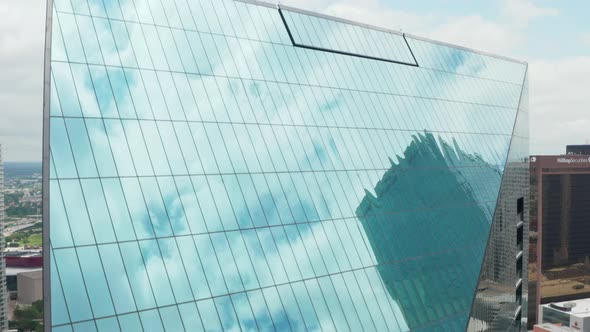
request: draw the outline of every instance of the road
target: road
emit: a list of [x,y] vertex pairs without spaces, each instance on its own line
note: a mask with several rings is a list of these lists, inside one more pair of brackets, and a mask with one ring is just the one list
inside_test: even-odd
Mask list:
[[32,226],[36,223],[37,223],[42,220],[39,218],[22,218],[17,222],[18,224],[14,226],[7,227],[5,228],[3,233],[5,237],[25,228]]

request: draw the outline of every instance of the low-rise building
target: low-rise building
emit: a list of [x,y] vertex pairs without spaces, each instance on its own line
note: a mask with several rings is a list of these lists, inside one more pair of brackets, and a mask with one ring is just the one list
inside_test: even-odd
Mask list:
[[569,328],[571,329],[564,331],[573,331],[590,332],[590,298],[580,300],[545,304],[540,306],[538,312],[538,317],[542,327],[544,326],[545,330],[537,330],[540,331],[561,331],[559,330],[546,329],[551,324]]
[[575,330],[570,327],[565,326],[561,325],[546,323],[542,323],[544,324],[538,324],[534,326],[533,332],[575,332]]
[[29,305],[36,301],[41,300],[43,295],[42,288],[42,270],[33,270],[35,271],[22,272],[17,275],[17,282],[18,304],[27,304]]

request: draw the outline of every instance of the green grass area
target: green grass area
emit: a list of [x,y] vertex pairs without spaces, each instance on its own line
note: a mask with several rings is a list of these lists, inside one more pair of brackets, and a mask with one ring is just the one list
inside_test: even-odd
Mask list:
[[28,241],[28,245],[31,246],[42,246],[42,234],[38,233],[37,234],[33,234],[29,236]]
[[42,246],[42,232],[41,228],[37,227],[30,227],[25,230],[21,230],[6,237],[6,241],[8,246],[12,247],[25,246],[23,245],[32,246]]

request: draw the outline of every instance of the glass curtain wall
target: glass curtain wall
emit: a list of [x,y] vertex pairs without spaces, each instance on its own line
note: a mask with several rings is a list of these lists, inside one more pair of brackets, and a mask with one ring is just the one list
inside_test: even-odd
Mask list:
[[505,168],[526,69],[525,64],[411,36],[288,8],[229,0],[54,0],[49,9],[51,19],[47,109],[50,157],[43,161],[51,174],[45,196],[51,205],[44,224],[50,240],[44,246],[50,261],[45,280],[51,303],[45,323],[55,331],[344,330],[408,331],[458,330],[466,329]]

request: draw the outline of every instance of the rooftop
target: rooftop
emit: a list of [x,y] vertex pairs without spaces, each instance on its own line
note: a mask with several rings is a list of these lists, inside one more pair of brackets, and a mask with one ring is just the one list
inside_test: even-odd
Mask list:
[[495,58],[520,64],[527,64],[527,62],[517,59],[499,55],[497,54],[486,52],[463,46],[444,42],[411,34],[396,30],[344,18],[320,13],[280,4],[280,0],[234,0],[241,2],[263,6],[273,8],[280,8],[285,10],[297,12],[303,14],[317,17],[340,22],[343,23],[376,30],[398,35],[404,35],[408,37],[424,41],[458,49]]
[[590,297],[585,299],[575,300],[572,301],[558,302],[543,305],[543,307],[547,307],[551,308],[550,305],[552,304],[556,306],[563,307],[570,306],[571,304],[575,304],[575,306],[571,307],[571,311],[567,312],[571,315],[579,317],[590,317]]
[[38,267],[32,267],[34,268],[26,267],[7,267],[6,270],[6,275],[9,276],[15,276],[22,273],[27,273],[37,271],[42,271],[42,268]]
[[19,273],[18,275],[20,276],[24,276],[33,279],[42,279],[42,270],[40,269],[36,270]]
[[7,248],[5,252],[5,257],[41,257],[42,255],[42,250],[26,250],[19,248],[16,249],[12,248]]
[[542,323],[544,324],[539,324],[535,325],[535,330],[533,331],[539,331],[546,332],[544,331],[551,332],[570,332],[574,331],[572,328],[564,326],[556,325],[549,323]]

